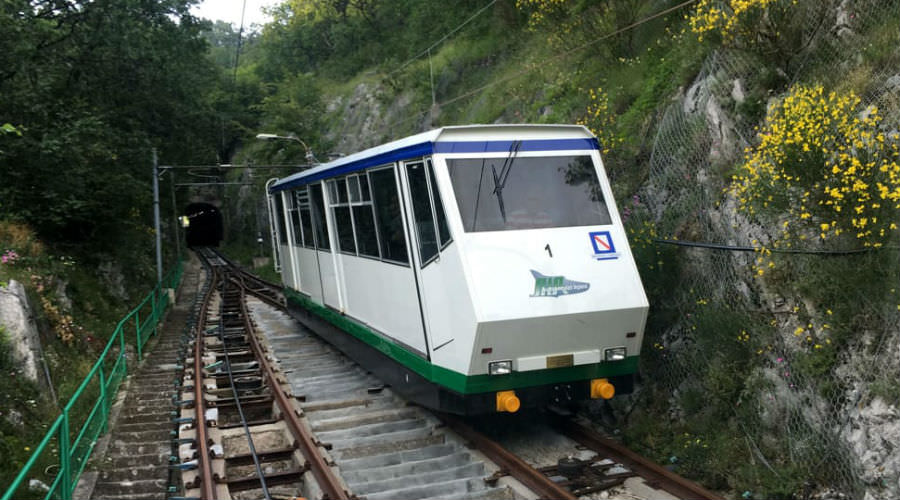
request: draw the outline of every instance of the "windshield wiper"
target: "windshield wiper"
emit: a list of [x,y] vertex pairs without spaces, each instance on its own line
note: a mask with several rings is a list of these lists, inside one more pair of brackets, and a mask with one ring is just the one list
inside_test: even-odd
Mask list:
[[509,155],[505,160],[499,174],[498,174],[494,165],[491,166],[492,170],[492,175],[494,182],[494,187],[493,194],[497,195],[498,204],[504,224],[506,220],[505,206],[502,196],[502,190],[505,186],[515,159],[521,146],[522,141],[513,141],[510,148]]

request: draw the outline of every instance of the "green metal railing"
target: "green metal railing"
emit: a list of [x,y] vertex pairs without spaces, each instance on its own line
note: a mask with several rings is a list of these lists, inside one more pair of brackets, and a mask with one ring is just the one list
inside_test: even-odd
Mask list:
[[[100,436],[106,431],[110,408],[121,383],[127,373],[126,338],[134,332],[138,361],[142,358],[144,345],[155,334],[160,319],[168,306],[169,299],[167,289],[175,289],[180,282],[184,264],[179,260],[171,271],[144,299],[140,304],[119,321],[113,334],[99,358],[50,428],[23,468],[4,494],[0,500],[36,497],[27,483],[29,474],[35,467],[42,467],[44,473],[34,478],[43,481],[56,470],[56,474],[43,498],[51,499],[71,500],[74,489]],[[73,416],[88,414],[81,425],[72,422]]]

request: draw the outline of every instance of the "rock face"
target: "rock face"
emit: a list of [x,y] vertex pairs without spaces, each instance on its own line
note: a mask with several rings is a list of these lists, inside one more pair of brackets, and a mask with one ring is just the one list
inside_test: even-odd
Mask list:
[[409,111],[413,100],[412,93],[408,91],[395,95],[387,96],[388,91],[378,83],[358,83],[350,96],[339,96],[327,103],[326,110],[336,124],[329,128],[328,138],[334,145],[334,152],[345,155],[354,153],[373,146],[432,128],[432,121],[438,110],[432,109],[430,113],[423,115]]
[[40,342],[32,311],[23,284],[11,279],[7,288],[0,288],[0,324],[6,329],[15,362],[21,369],[23,375],[35,382],[39,381],[38,361],[40,350]]

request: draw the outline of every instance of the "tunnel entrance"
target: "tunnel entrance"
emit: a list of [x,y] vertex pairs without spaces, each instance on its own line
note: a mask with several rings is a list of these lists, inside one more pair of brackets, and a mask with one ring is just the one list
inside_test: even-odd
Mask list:
[[185,214],[190,222],[186,230],[186,242],[189,247],[214,246],[218,246],[223,238],[223,225],[221,212],[213,205],[206,203],[191,203],[186,207]]

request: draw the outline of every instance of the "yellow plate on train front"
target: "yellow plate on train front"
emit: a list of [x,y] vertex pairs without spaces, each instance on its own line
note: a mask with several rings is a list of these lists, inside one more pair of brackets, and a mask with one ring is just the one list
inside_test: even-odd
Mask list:
[[546,368],[554,368],[569,367],[574,365],[574,354],[567,354],[565,355],[548,356],[546,359]]

